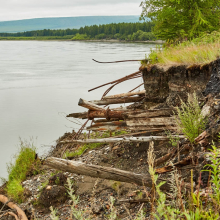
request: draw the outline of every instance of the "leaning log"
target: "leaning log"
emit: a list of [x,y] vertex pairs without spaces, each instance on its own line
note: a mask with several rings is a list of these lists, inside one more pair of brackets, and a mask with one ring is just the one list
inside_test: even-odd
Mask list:
[[18,207],[17,205],[12,202],[9,202],[9,200],[6,196],[2,195],[0,195],[0,202],[4,203],[2,204],[8,204],[6,205],[12,209],[15,209],[16,210],[18,214],[18,218],[24,220],[28,220],[28,219],[25,214],[23,210]]
[[92,103],[80,98],[78,104],[78,105],[86,108],[90,110],[105,110],[105,109],[93,103]]
[[99,100],[95,100],[89,101],[92,103],[98,105],[102,105],[117,104],[130,103],[137,102],[141,101],[144,97],[136,96],[138,97],[131,97],[121,98],[115,99]]
[[[109,138],[91,139],[80,140],[62,141],[59,142],[62,143],[80,143],[84,144],[91,143],[116,143],[120,141],[121,142],[145,142],[156,141],[169,140],[170,138],[171,137],[163,136],[142,136],[138,137],[124,137],[119,138],[115,137]],[[174,135],[173,138],[177,137],[184,140],[185,136],[181,135],[182,136]]]
[[145,90],[141,90],[143,91],[138,91],[125,93],[117,94],[118,95],[104,96],[103,99],[105,100],[106,99],[110,99],[119,98],[132,96],[137,95],[144,95],[145,94]]
[[66,172],[75,173],[77,174],[89,176],[97,178],[107,179],[117,181],[131,183],[135,183],[138,185],[143,185],[149,187],[153,186],[152,185],[152,181],[149,174],[146,175],[133,173],[131,172],[118,169],[109,167],[106,167],[95,165],[83,163],[79,161],[73,161],[52,157],[50,157],[45,160],[44,164],[52,168]]

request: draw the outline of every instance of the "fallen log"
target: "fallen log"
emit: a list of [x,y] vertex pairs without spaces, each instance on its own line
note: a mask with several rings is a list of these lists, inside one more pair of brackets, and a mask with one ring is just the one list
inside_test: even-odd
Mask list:
[[[54,169],[60,170],[66,172],[74,173],[93,177],[98,178],[106,179],[123,182],[132,183],[143,186],[150,187],[152,186],[152,182],[151,178],[149,174],[139,174],[114,168],[95,165],[83,163],[80,161],[73,161],[52,157],[48,157],[44,162],[44,164]],[[164,189],[168,189],[170,187],[166,184],[165,184],[161,187]]]
[[105,96],[103,97],[104,101],[106,99],[110,99],[119,98],[132,96],[137,95],[141,95],[145,94],[145,90],[143,90],[141,91],[132,92],[117,94],[118,95]]
[[129,97],[114,99],[99,100],[95,100],[89,101],[92,103],[98,105],[102,105],[117,104],[130,103],[137,102],[141,101],[144,97],[136,96],[138,97]]
[[25,214],[23,210],[18,207],[17,205],[12,202],[9,202],[9,200],[6,196],[2,195],[0,195],[0,202],[4,203],[2,204],[8,204],[6,205],[12,209],[15,209],[16,210],[18,214],[18,218],[24,220],[28,220],[28,219]]
[[[171,137],[163,136],[144,136],[140,137],[124,137],[116,138],[118,137],[106,138],[94,139],[78,140],[64,141],[60,141],[60,143],[81,143],[85,144],[90,143],[116,143],[120,141],[121,142],[145,142],[156,141],[169,140],[170,138]],[[184,136],[178,136],[174,135],[173,138],[178,137],[181,139],[183,139],[186,137]]]
[[105,110],[105,109],[93,103],[92,103],[80,98],[78,104],[78,105],[86,108],[90,110]]

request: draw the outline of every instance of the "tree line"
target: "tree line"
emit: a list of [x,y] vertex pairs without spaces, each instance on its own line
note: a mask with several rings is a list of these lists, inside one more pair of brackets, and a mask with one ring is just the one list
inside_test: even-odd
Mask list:
[[61,30],[63,29],[55,30],[51,30],[49,29],[30,31],[14,33],[0,33],[0,37],[43,37],[56,36],[63,37],[70,36],[70,40],[73,37],[74,40],[97,39],[108,39],[131,40],[151,40],[155,39],[154,35],[151,33],[152,27],[155,25],[149,21],[148,22],[126,23],[116,23],[101,25],[95,25],[82,27],[79,29],[69,29]]

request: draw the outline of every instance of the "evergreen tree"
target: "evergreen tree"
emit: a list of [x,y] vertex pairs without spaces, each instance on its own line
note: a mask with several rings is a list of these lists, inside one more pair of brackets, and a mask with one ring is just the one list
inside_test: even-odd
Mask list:
[[155,23],[154,32],[157,37],[164,40],[175,39],[182,40],[186,38],[190,39],[199,36],[203,32],[210,32],[219,29],[220,7],[220,0],[146,0],[141,3],[142,11],[141,18],[147,17],[152,19]]

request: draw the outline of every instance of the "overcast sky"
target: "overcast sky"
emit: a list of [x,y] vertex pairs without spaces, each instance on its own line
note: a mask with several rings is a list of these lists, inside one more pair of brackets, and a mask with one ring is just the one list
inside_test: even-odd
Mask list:
[[139,7],[141,0],[107,0],[109,1],[101,0],[0,0],[0,21],[13,20],[27,19],[31,18],[52,17],[70,17],[81,16],[104,15],[140,15],[141,11],[141,7]]

